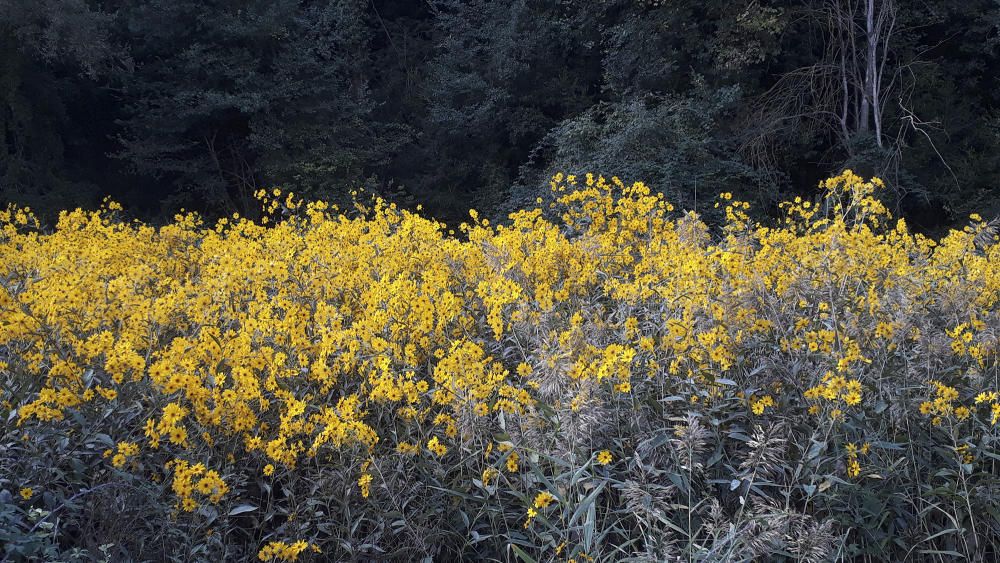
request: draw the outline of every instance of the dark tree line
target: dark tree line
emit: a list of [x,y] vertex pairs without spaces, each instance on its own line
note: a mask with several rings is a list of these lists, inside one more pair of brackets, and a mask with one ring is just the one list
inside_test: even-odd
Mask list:
[[991,0],[330,0],[0,0],[0,189],[3,197],[45,210],[94,205],[108,193],[151,218],[182,206],[218,214],[254,210],[253,191],[278,184],[302,194],[338,200],[361,185],[405,202],[422,202],[436,215],[451,220],[473,205],[495,214],[535,201],[553,170],[591,170],[649,182],[683,207],[693,208],[728,190],[767,206],[845,166],[888,179],[893,204],[927,229],[959,219],[971,211],[996,212],[1000,165],[997,79],[1000,3]]

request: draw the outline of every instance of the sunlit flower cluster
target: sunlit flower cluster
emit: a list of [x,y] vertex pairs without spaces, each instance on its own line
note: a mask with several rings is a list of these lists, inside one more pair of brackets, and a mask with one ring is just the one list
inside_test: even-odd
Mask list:
[[229,489],[216,470],[207,470],[202,463],[191,464],[184,460],[176,459],[168,463],[168,468],[173,471],[172,489],[179,499],[179,505],[185,512],[193,512],[199,505],[198,498],[204,498],[217,505]]
[[[935,240],[913,233],[876,198],[883,182],[846,172],[822,183],[818,194],[782,204],[779,224],[753,221],[751,205],[728,191],[718,199],[727,221],[714,229],[693,213],[682,214],[646,185],[596,176],[555,175],[550,204],[512,214],[506,224],[494,226],[474,212],[456,231],[376,198],[345,211],[321,202],[304,202],[277,189],[259,192],[265,214],[259,221],[233,215],[209,226],[195,213],[180,214],[160,228],[122,219],[120,206],[108,203],[98,211],[67,211],[46,231],[27,210],[12,207],[0,214],[0,371],[31,382],[28,396],[0,396],[19,424],[71,425],[128,410],[128,422],[112,428],[106,456],[111,466],[143,476],[167,475],[181,513],[239,496],[238,482],[347,467],[352,495],[373,503],[387,487],[376,470],[382,459],[413,467],[470,465],[466,474],[486,487],[523,486],[535,437],[545,434],[553,412],[571,421],[651,402],[697,409],[729,400],[755,421],[801,413],[837,442],[847,477],[858,477],[867,446],[855,446],[840,426],[891,432],[902,411],[917,413],[933,433],[947,421],[966,425],[943,440],[974,439],[1000,422],[1000,398],[990,386],[997,365],[1000,294],[1000,247],[976,245],[976,225]],[[592,422],[578,446],[599,465],[623,464],[629,454]],[[259,559],[295,560],[311,544],[274,542],[261,549]],[[529,508],[527,524],[553,501],[539,494]]]
[[303,540],[299,540],[291,543],[282,542],[278,541],[269,543],[258,552],[258,559],[265,562],[272,561],[286,561],[293,562],[298,560],[300,554],[308,550],[310,550],[316,553],[322,553],[318,547]]

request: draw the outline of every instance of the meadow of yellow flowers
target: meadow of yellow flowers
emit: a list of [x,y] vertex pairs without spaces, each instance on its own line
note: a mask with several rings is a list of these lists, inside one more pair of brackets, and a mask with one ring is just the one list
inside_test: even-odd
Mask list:
[[694,213],[681,213],[646,186],[593,176],[554,176],[551,197],[495,226],[475,213],[457,231],[377,199],[348,211],[274,191],[260,192],[266,214],[256,222],[235,215],[208,226],[196,214],[181,214],[162,228],[123,220],[120,206],[63,212],[54,228],[43,230],[28,210],[12,207],[0,214],[0,467],[0,557],[16,561],[37,557],[124,560],[474,560],[526,561],[948,560],[1000,558],[1000,482],[998,478],[1000,251],[994,227],[975,215],[968,227],[936,240],[913,233],[878,201],[883,182],[846,172],[821,183],[814,197],[787,202],[777,225],[750,220],[749,205],[724,192],[716,205],[725,223],[711,228]]

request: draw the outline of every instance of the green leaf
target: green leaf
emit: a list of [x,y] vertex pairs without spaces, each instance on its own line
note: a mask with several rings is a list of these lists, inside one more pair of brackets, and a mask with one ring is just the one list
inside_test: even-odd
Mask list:
[[258,507],[254,505],[248,504],[242,504],[235,507],[229,511],[228,515],[231,516],[252,512],[258,509]]
[[520,560],[530,563],[537,563],[537,561],[516,545],[512,544],[508,544],[508,548],[516,554]]

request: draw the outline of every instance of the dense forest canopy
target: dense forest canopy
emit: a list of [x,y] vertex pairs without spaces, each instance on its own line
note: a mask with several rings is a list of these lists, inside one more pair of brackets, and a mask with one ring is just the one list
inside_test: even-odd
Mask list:
[[0,187],[2,199],[32,205],[44,213],[74,205],[93,206],[109,194],[150,219],[186,206],[213,214],[254,212],[253,191],[276,184],[304,195],[338,201],[361,185],[405,204],[420,201],[437,217],[455,220],[473,205],[494,216],[535,201],[553,170],[593,170],[646,181],[683,208],[695,208],[721,191],[734,192],[764,209],[843,167],[887,179],[893,205],[919,228],[933,229],[964,218],[971,210],[995,212],[999,159],[996,66],[1000,4],[994,0],[510,0],[0,0]]

